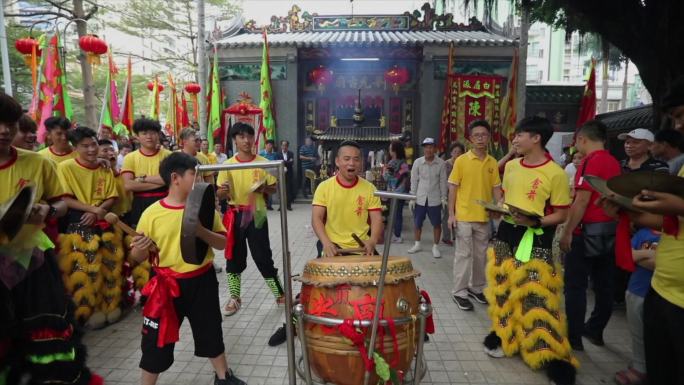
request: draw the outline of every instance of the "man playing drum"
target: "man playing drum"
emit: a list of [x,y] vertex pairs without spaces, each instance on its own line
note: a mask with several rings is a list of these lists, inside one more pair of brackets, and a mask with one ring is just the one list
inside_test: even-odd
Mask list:
[[380,240],[383,229],[380,199],[374,195],[376,189],[373,184],[357,175],[361,168],[362,155],[358,143],[351,141],[343,141],[338,149],[335,161],[338,171],[334,178],[330,178],[320,184],[315,191],[312,206],[312,226],[322,245],[322,251],[325,256],[332,256],[339,255],[340,248],[353,248],[359,246],[351,236],[355,234],[364,241],[365,255],[373,255],[375,247]]

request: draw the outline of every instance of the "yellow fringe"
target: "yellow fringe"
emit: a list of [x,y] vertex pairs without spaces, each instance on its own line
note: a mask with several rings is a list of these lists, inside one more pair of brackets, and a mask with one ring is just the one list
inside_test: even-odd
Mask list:
[[560,357],[566,357],[570,352],[570,347],[568,342],[564,338],[562,341],[558,341],[549,331],[543,328],[535,328],[527,333],[527,334],[520,342],[521,349],[530,351],[532,351],[538,340],[541,340],[548,344],[551,350],[555,352]]
[[524,298],[533,295],[544,299],[547,307],[551,310],[555,311],[559,311],[560,301],[559,294],[551,292],[551,291],[539,283],[530,281],[523,285],[518,287],[512,291],[509,300],[518,302],[522,302]]
[[83,323],[92,315],[93,311],[92,307],[86,306],[78,306],[74,313],[75,318],[81,323]]
[[69,293],[73,293],[82,287],[89,285],[90,281],[89,276],[84,272],[80,271],[76,271],[66,277],[65,283]]
[[555,331],[562,335],[563,323],[546,310],[541,308],[534,308],[529,310],[524,314],[520,320],[524,328],[531,329],[535,327],[534,323],[538,320],[547,323]]
[[89,286],[84,286],[74,292],[72,296],[74,303],[78,306],[82,306],[86,305],[92,307],[94,307],[97,303],[97,299],[93,290]]

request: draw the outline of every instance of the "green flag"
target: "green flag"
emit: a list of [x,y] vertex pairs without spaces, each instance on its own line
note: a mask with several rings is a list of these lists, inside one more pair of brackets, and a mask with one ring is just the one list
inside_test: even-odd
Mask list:
[[[263,129],[266,139],[275,140],[276,123],[274,114],[273,113],[273,96],[271,84],[268,46],[267,35],[265,30],[263,34],[264,40],[260,78],[260,91],[261,97],[259,106],[262,110]],[[259,147],[263,147],[265,142],[260,134],[258,139],[259,143]]]
[[218,60],[216,47],[214,49],[214,58],[209,80],[209,84],[208,91],[209,89],[208,102],[209,112],[207,128],[207,138],[209,146],[209,151],[213,151],[214,141],[214,133],[221,129],[221,107],[222,109],[220,80],[218,74]]

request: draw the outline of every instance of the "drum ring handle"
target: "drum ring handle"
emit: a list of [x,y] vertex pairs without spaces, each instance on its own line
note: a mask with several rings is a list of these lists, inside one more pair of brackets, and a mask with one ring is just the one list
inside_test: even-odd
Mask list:
[[409,311],[409,304],[407,300],[405,298],[401,297],[397,300],[396,304],[397,310],[402,313],[405,313]]

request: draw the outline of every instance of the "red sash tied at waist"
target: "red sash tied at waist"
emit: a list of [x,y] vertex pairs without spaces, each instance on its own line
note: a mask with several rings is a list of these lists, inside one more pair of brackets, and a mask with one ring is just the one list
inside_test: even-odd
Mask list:
[[159,192],[138,192],[134,193],[134,196],[137,197],[147,198],[150,197],[160,197],[162,198],[167,196],[168,195],[168,191],[163,191]]
[[142,289],[141,294],[148,297],[143,309],[143,316],[149,318],[155,318],[159,319],[159,324],[157,346],[161,348],[166,344],[178,342],[179,338],[179,322],[173,302],[173,299],[180,296],[180,288],[176,279],[187,279],[197,277],[209,270],[213,265],[209,263],[199,269],[185,273],[179,273],[169,268],[153,267],[156,275],[150,279],[146,285]]

